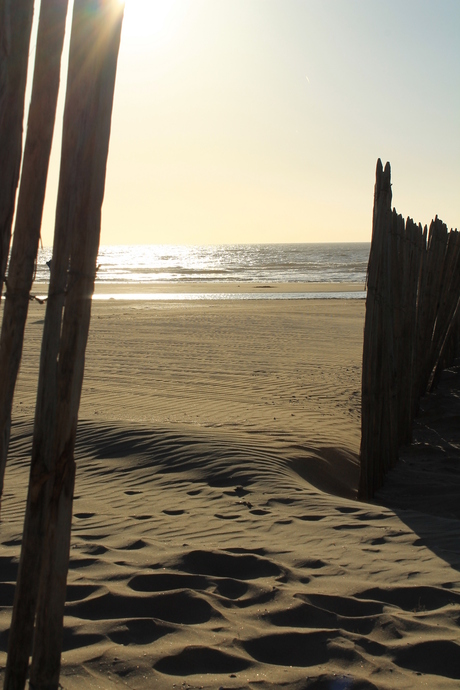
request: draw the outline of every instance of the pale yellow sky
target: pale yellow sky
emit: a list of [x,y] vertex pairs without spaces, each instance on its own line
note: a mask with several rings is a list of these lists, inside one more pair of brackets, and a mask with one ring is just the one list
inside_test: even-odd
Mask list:
[[[398,211],[426,224],[437,213],[450,227],[458,225],[460,206],[460,2],[454,0],[296,0],[127,0],[119,61],[103,216],[102,243],[196,243],[369,241],[375,164],[378,156],[392,163],[394,203]],[[57,131],[49,180],[42,235],[45,246],[52,243],[59,151]]]

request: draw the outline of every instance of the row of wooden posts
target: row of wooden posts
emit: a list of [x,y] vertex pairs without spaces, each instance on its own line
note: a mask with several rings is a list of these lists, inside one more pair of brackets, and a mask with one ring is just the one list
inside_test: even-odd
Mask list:
[[[8,645],[4,690],[23,690],[28,676],[33,690],[58,689],[75,473],[74,446],[98,249],[115,80],[124,5],[118,0],[74,0],[64,115],[61,159],[52,264],[42,343],[29,484],[21,552]],[[22,352],[24,331],[39,242],[44,198],[55,119],[68,0],[41,0],[31,98],[24,152],[22,156],[22,124],[34,0],[0,0],[0,283],[6,285],[0,346],[0,496],[2,489],[10,434],[12,401]],[[15,224],[7,277],[5,276],[14,212]],[[15,200],[21,163],[22,171],[16,211]]]
[[414,418],[422,395],[430,391],[447,360],[458,352],[460,312],[460,236],[456,229],[449,232],[445,224],[436,217],[429,229],[416,224],[409,218],[405,221],[392,207],[391,172],[389,163],[383,168],[380,159],[377,164],[374,200],[372,240],[368,267],[362,377],[362,415],[360,497],[369,500],[381,486],[385,475],[396,463],[400,446],[411,443]]

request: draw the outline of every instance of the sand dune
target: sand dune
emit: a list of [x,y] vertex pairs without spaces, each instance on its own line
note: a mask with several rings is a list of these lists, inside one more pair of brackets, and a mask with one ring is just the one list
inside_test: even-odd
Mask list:
[[[441,455],[436,472],[439,486],[458,483],[458,436],[441,431],[446,447],[420,439],[437,425],[429,408],[419,425],[420,438],[391,479],[394,490],[379,495],[380,505],[356,502],[361,343],[364,303],[323,300],[317,302],[141,303],[95,303],[77,442],[78,465],[61,684],[66,688],[228,688],[347,689],[459,688],[460,679],[460,515],[437,508],[443,496],[432,491],[429,512],[425,512],[422,491],[404,504],[414,480],[403,473],[436,445]],[[42,307],[33,304],[15,408],[15,419],[2,513],[0,571],[0,665],[4,664],[27,480]]]

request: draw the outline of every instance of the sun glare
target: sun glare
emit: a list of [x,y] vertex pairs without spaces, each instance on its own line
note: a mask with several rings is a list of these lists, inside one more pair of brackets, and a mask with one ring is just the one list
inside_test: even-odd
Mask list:
[[125,5],[123,29],[123,35],[125,39],[134,40],[152,38],[156,39],[161,38],[166,39],[176,26],[180,18],[184,13],[188,0],[126,0]]

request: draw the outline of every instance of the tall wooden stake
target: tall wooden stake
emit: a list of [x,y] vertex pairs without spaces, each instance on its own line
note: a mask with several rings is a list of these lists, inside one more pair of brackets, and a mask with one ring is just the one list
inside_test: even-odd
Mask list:
[[40,9],[32,93],[14,233],[11,253],[0,343],[0,371],[2,375],[2,385],[0,389],[0,501],[2,494],[10,431],[12,401],[22,353],[24,332],[39,240],[49,161],[54,128],[67,9],[68,0],[42,0]]
[[22,150],[22,135],[24,111],[24,103],[34,2],[30,0],[0,0],[0,181],[0,300],[2,291],[9,250],[16,192],[19,178]]
[[388,419],[388,399],[387,392],[389,387],[387,364],[388,359],[387,338],[384,330],[385,318],[388,311],[387,298],[383,293],[382,282],[387,285],[386,275],[388,268],[388,249],[386,241],[386,231],[391,222],[391,171],[388,162],[384,170],[380,159],[377,163],[374,197],[372,241],[368,269],[366,310],[364,336],[362,375],[362,415],[360,497],[367,498],[373,495],[374,489],[384,471],[384,465],[389,462],[389,432],[382,434],[382,418]]
[[4,690],[22,690],[25,684],[35,614],[37,615],[30,683],[34,690],[58,689],[75,472],[74,447],[97,258],[116,69],[123,11],[119,0],[75,0],[69,63],[53,259],[42,347],[30,479],[22,548],[10,635]]

